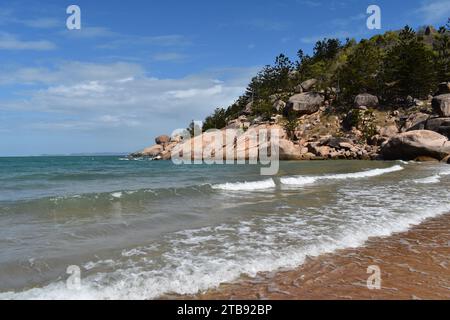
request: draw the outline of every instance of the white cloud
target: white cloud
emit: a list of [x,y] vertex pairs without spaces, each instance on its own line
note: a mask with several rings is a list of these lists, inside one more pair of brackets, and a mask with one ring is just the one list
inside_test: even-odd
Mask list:
[[117,81],[128,81],[135,76],[143,76],[145,72],[141,66],[133,63],[120,62],[108,64],[100,64],[72,61],[59,63],[55,68],[29,67],[25,67],[12,70],[4,66],[0,70],[0,84],[6,85],[7,84],[48,84],[46,85],[59,84],[72,85],[81,83],[85,81],[103,81],[113,79],[117,79]]
[[323,40],[324,38],[331,39],[336,38],[340,39],[350,37],[348,38],[355,36],[356,34],[345,31],[335,31],[337,32],[326,33],[319,35],[314,35],[309,37],[305,37],[301,38],[301,42],[309,44],[313,44],[320,40]]
[[353,16],[347,17],[344,19],[342,18],[338,18],[331,20],[331,24],[336,26],[339,27],[345,27],[356,22],[361,22],[367,19],[368,15],[364,14],[365,13],[361,13]]
[[18,24],[26,26],[32,28],[44,29],[53,28],[64,25],[64,20],[60,20],[52,17],[40,17],[29,19],[25,19],[20,17],[10,8],[2,8],[0,11],[0,25],[14,24]]
[[174,52],[168,52],[164,53],[158,53],[153,55],[152,58],[154,61],[167,62],[179,62],[184,60],[188,57],[185,55],[180,53]]
[[0,50],[35,50],[40,51],[51,50],[56,49],[56,45],[50,41],[44,40],[38,40],[28,41],[19,39],[15,36],[11,34],[2,32],[0,35]]
[[[50,115],[51,120],[26,125],[29,127],[42,130],[96,130],[100,128],[155,127],[167,126],[166,130],[170,132],[175,124],[185,124],[192,119],[201,120],[216,107],[229,105],[244,91],[248,81],[255,72],[255,68],[241,69],[225,69],[173,79],[160,79],[148,76],[140,65],[127,63],[97,64],[78,62],[68,62],[59,65],[52,69],[33,69],[29,68],[21,69],[4,74],[4,78],[10,79],[10,83],[26,80],[30,83],[38,84],[39,88],[23,91],[20,100],[0,101],[0,109],[25,113],[34,112]],[[40,80],[39,74],[44,75]]]
[[446,21],[450,16],[450,0],[429,0],[423,2],[421,7],[416,11],[422,18],[424,23],[430,24],[446,22]]
[[57,19],[48,17],[46,18],[38,18],[34,19],[22,20],[20,22],[25,25],[29,27],[42,29],[53,28],[60,26],[64,26],[64,23]]
[[120,35],[104,27],[98,27],[82,26],[82,28],[78,30],[71,30],[65,29],[60,33],[63,35],[70,38],[87,39],[99,38],[110,37],[115,37]]

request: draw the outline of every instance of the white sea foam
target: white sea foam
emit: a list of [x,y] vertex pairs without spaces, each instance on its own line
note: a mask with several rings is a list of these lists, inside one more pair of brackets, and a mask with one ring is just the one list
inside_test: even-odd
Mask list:
[[94,262],[89,262],[84,265],[83,268],[87,270],[90,270],[97,267],[102,266],[110,266],[110,267],[114,266],[115,263],[114,260],[110,259],[106,260],[102,260]]
[[[267,225],[265,229],[257,230],[247,223],[226,229],[231,231],[217,233],[201,244],[185,242],[188,238],[211,232],[211,227],[181,232],[171,241],[172,250],[166,253],[167,265],[158,270],[147,270],[142,267],[123,268],[117,261],[117,271],[110,274],[100,273],[82,280],[81,291],[67,289],[64,282],[57,282],[42,288],[36,288],[22,292],[14,292],[0,293],[0,299],[146,299],[157,298],[165,293],[194,294],[217,286],[222,283],[232,281],[243,275],[253,276],[262,271],[274,271],[280,268],[294,268],[303,263],[307,256],[315,256],[345,248],[362,246],[369,237],[380,236],[387,236],[395,232],[402,232],[428,218],[447,212],[450,208],[448,205],[428,207],[409,216],[402,215],[396,216],[386,208],[381,208],[372,219],[359,216],[352,225],[346,226],[340,234],[323,234],[324,230],[313,231],[298,227],[296,223],[303,219],[301,214],[283,218],[266,218]],[[200,250],[212,245],[215,244],[215,253]],[[238,243],[230,243],[230,239],[237,236],[241,239]],[[290,242],[278,238],[281,234],[288,235]],[[295,244],[300,242],[304,243],[303,247]],[[346,209],[345,214],[350,214]]]
[[296,186],[304,185],[308,185],[313,184],[319,180],[319,177],[303,176],[299,176],[295,177],[291,177],[281,178],[280,180],[282,184],[289,185],[298,185]]
[[306,176],[286,177],[280,179],[281,183],[287,185],[303,185],[312,184],[318,181],[323,180],[339,180],[356,179],[373,177],[383,175],[389,173],[400,171],[404,169],[401,165],[396,165],[391,167],[380,169],[382,168],[352,173],[338,174],[334,174],[319,176]]
[[446,176],[450,175],[450,170],[446,169],[442,171],[441,171],[436,174],[425,178],[419,179],[415,179],[414,182],[418,184],[430,184],[439,183],[441,180],[441,178]]
[[130,250],[123,250],[121,254],[124,257],[128,257],[144,255],[147,253],[137,248],[134,248]]
[[421,184],[430,184],[439,183],[440,181],[440,175],[438,174],[436,175],[435,175],[421,179],[416,179],[415,178],[414,183]]
[[[449,192],[444,188],[440,194],[436,192],[437,188],[433,185],[421,187],[412,183],[401,187],[394,183],[359,188],[355,188],[350,184],[342,186],[330,203],[325,202],[315,207],[300,207],[297,212],[281,212],[274,214],[257,216],[239,221],[201,228],[185,230],[168,235],[158,248],[139,248],[139,255],[133,250],[123,252],[113,260],[115,264],[112,272],[105,272],[101,261],[88,264],[90,275],[83,276],[81,291],[68,290],[64,281],[56,282],[44,287],[18,292],[0,293],[0,299],[148,299],[157,298],[167,293],[184,294],[194,294],[237,279],[243,275],[254,276],[259,272],[269,272],[284,268],[294,268],[303,263],[307,256],[316,256],[344,248],[361,246],[369,237],[388,236],[395,232],[402,232],[430,217],[437,216],[450,211]],[[159,259],[157,263],[152,261],[153,257]]]
[[121,192],[113,192],[115,193],[111,193],[111,195],[113,198],[117,198],[118,199],[122,197],[123,193]]
[[219,190],[236,191],[248,191],[263,190],[268,189],[275,188],[275,183],[273,179],[270,179],[266,180],[250,182],[246,182],[228,183],[213,185],[212,188],[215,189]]

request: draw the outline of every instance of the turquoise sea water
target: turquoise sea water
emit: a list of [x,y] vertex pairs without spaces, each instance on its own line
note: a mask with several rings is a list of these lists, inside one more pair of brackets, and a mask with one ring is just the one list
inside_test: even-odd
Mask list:
[[[169,161],[128,161],[118,156],[105,157],[54,157],[0,158],[0,299],[75,299],[79,298],[96,299],[143,299],[156,298],[167,293],[192,294],[238,278],[242,275],[254,275],[258,272],[297,267],[308,255],[312,256],[342,248],[362,245],[369,236],[385,236],[397,231],[402,231],[426,218],[450,211],[450,165],[395,162],[336,161],[314,162],[283,162],[276,177],[261,177],[258,166],[244,165],[176,165]],[[77,266],[81,272],[81,287],[75,289],[67,286],[68,266]]]

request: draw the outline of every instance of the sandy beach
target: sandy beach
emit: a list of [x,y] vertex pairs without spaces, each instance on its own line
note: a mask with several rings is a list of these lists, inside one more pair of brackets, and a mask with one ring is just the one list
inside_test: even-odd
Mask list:
[[[364,247],[341,250],[334,253],[308,259],[303,265],[295,270],[272,273],[261,273],[257,277],[242,279],[235,283],[222,285],[217,289],[195,297],[201,299],[307,299],[357,299],[450,299],[450,213],[439,217],[426,220],[421,224],[412,228],[407,232],[394,234],[385,238],[370,238]],[[368,290],[367,285],[368,276],[367,268],[372,265],[380,266],[381,274],[381,290]]]

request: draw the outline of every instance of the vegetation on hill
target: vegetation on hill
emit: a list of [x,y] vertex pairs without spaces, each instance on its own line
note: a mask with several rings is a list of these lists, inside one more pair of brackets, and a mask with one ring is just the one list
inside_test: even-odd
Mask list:
[[[348,39],[343,43],[337,39],[326,39],[317,42],[311,56],[299,49],[296,61],[292,61],[282,53],[276,58],[274,65],[267,65],[251,80],[245,93],[232,105],[227,108],[218,108],[203,121],[203,131],[213,128],[222,129],[230,121],[242,114],[248,104],[252,101],[252,115],[266,119],[278,113],[282,114],[283,110],[275,110],[273,106],[273,95],[286,102],[296,91],[296,87],[304,81],[313,78],[318,80],[315,90],[324,94],[334,110],[346,112],[352,107],[355,96],[361,93],[368,93],[378,97],[382,105],[387,107],[402,104],[412,98],[426,99],[441,82],[450,80],[450,18],[448,23],[437,30],[432,27],[423,27],[416,31],[407,26],[401,31],[390,32],[357,42],[353,39]],[[297,120],[287,116],[288,127],[294,127]],[[334,93],[331,98],[327,96],[330,92]]]

